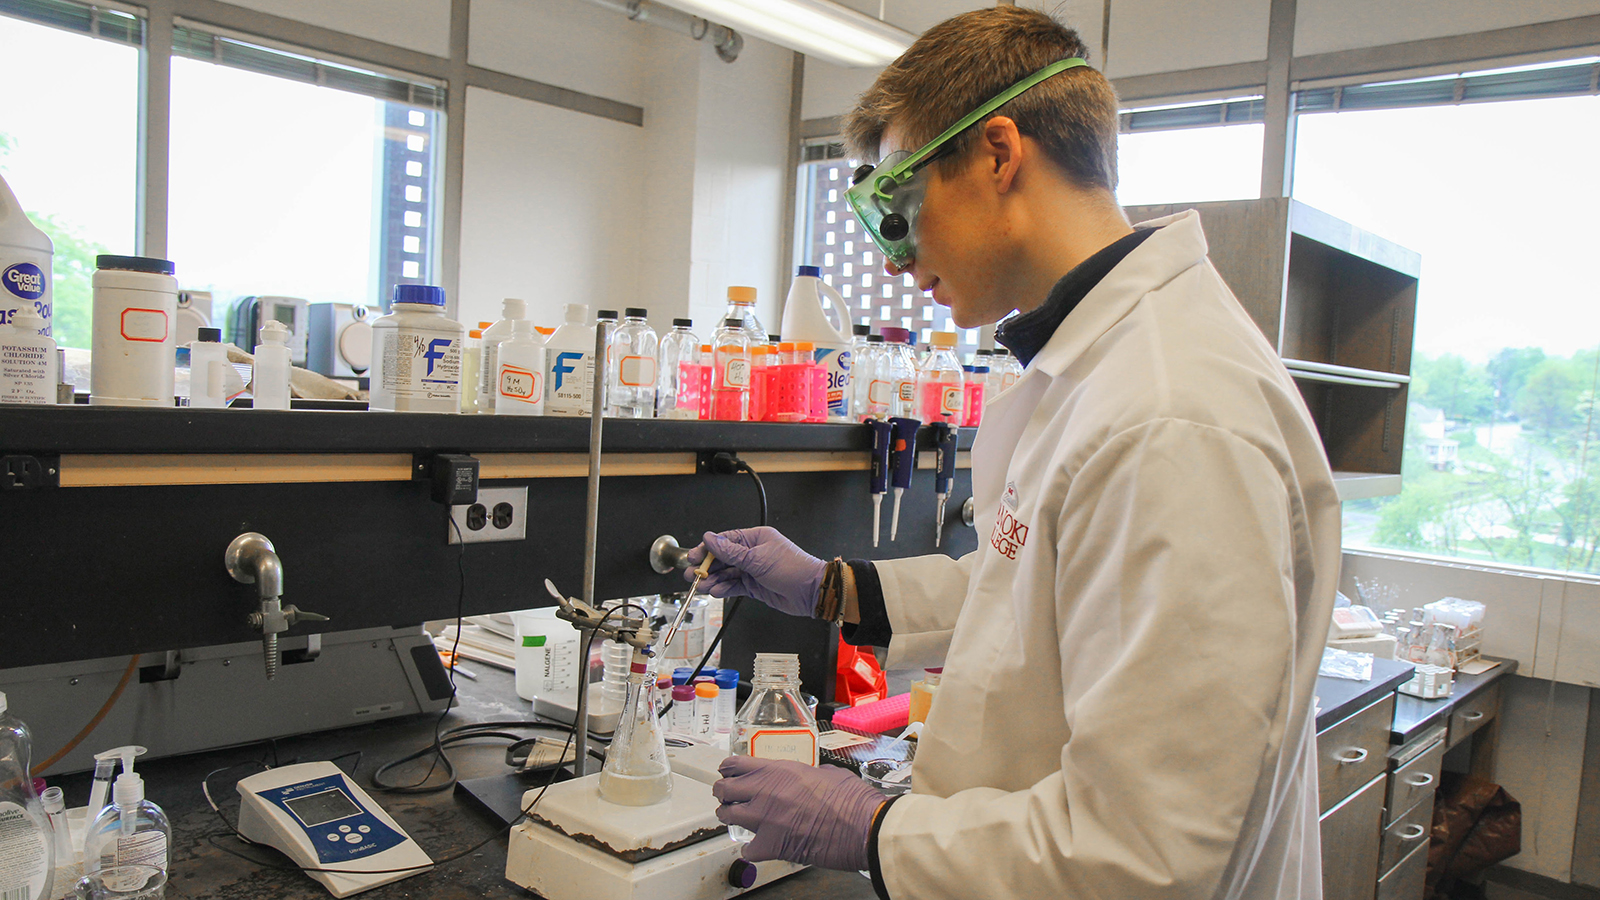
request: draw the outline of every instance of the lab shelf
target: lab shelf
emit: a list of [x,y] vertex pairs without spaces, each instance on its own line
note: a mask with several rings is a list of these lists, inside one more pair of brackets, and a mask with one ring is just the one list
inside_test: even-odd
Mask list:
[[[1341,475],[1341,497],[1347,488],[1363,497],[1398,493],[1420,260],[1419,254],[1290,198],[1128,207],[1129,219],[1138,222],[1193,208],[1200,213],[1213,264],[1288,367],[1321,434],[1332,468]],[[1350,481],[1358,475],[1391,476]]]

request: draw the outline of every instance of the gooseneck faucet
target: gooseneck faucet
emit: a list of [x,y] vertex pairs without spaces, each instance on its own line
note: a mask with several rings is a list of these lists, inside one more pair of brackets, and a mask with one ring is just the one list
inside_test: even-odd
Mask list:
[[240,583],[257,585],[260,608],[248,615],[249,625],[262,631],[266,677],[270,680],[276,677],[279,665],[278,635],[300,621],[328,621],[328,616],[302,611],[293,605],[282,606],[283,580],[283,565],[272,543],[261,534],[250,532],[239,535],[230,543],[225,554],[225,566],[230,575]]

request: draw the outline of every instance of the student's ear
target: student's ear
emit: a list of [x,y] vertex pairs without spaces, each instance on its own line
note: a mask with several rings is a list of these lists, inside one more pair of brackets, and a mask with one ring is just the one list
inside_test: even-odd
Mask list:
[[1024,151],[1021,136],[1014,121],[1004,116],[994,116],[984,124],[981,136],[980,157],[986,163],[987,173],[1000,193],[1007,193],[1011,188],[1020,166]]

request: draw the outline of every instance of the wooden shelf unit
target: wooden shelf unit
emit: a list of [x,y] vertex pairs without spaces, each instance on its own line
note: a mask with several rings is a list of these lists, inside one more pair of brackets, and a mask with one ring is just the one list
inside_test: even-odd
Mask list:
[[1130,220],[1136,223],[1190,209],[1198,210],[1216,268],[1283,359],[1308,404],[1345,499],[1398,493],[1408,394],[1420,255],[1288,197],[1253,200],[1126,207]]

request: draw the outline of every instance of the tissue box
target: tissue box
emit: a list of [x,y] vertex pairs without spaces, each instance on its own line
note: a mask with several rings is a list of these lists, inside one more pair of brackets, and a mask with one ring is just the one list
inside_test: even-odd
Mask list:
[[1393,635],[1380,634],[1372,637],[1328,640],[1327,647],[1353,652],[1372,653],[1376,658],[1396,659],[1397,640]]

